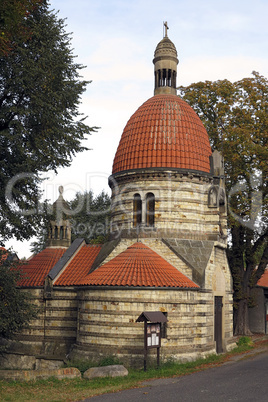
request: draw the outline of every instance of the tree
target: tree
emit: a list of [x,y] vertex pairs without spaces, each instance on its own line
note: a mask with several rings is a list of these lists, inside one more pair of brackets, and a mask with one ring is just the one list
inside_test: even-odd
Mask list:
[[268,173],[268,80],[257,72],[253,72],[253,77],[243,79],[233,83],[227,80],[199,82],[180,89],[180,94],[194,109],[204,123],[211,141],[212,148],[220,150],[225,158],[226,186],[228,197],[228,216],[229,238],[228,256],[234,284],[234,313],[235,334],[250,334],[248,314],[248,308],[251,302],[251,291],[263,273],[268,263],[268,187],[267,183]]
[[87,149],[81,143],[94,129],[85,124],[85,117],[81,116],[78,110],[81,95],[85,90],[87,82],[81,79],[79,74],[83,66],[74,62],[74,58],[70,45],[70,36],[66,33],[64,20],[58,19],[57,14],[49,10],[45,1],[31,12],[23,23],[32,34],[26,38],[18,36],[15,47],[7,55],[0,57],[0,185],[2,190],[0,194],[0,240],[4,241],[14,236],[19,240],[32,238],[40,221],[38,202],[40,195],[38,189],[39,173],[53,169],[56,173],[58,167],[69,166],[74,155]]
[[28,325],[31,320],[37,317],[38,311],[37,307],[32,302],[29,294],[20,290],[17,286],[17,284],[21,278],[21,275],[19,269],[21,264],[20,262],[9,259],[10,253],[1,248],[0,253],[0,327],[0,337],[6,338],[10,338],[17,332]]
[[33,254],[37,254],[43,250],[47,247],[48,239],[48,235],[50,228],[50,220],[54,221],[55,217],[53,211],[52,205],[48,203],[47,199],[42,205],[42,209],[43,213],[40,217],[39,225],[37,229],[36,230],[36,240],[33,241],[30,245],[30,250]]
[[[75,197],[68,204],[72,212],[68,217],[64,213],[64,219],[69,219],[72,227],[72,242],[76,237],[84,238],[87,243],[101,244],[108,240],[110,220],[110,208],[111,200],[107,193],[103,191],[95,197],[91,190],[84,193],[76,193]],[[31,251],[35,254],[43,250],[47,246],[50,221],[55,221],[55,213],[52,206],[46,202],[43,206],[45,212],[42,217],[42,223],[38,230],[36,241],[31,243]]]

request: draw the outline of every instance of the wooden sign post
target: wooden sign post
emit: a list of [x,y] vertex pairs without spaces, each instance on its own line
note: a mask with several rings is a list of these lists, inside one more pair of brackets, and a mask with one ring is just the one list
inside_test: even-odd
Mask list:
[[144,371],[148,370],[147,369],[147,355],[148,349],[157,348],[157,367],[159,367],[160,359],[161,335],[161,324],[167,321],[167,317],[161,312],[143,312],[138,318],[135,322],[144,322]]

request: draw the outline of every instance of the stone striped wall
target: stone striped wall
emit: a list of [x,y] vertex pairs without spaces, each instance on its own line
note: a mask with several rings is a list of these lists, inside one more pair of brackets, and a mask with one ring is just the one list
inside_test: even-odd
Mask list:
[[44,339],[44,311],[43,288],[25,288],[20,290],[23,292],[26,292],[30,294],[32,298],[33,303],[38,307],[38,315],[37,319],[31,321],[29,326],[20,332],[16,335],[15,339],[20,342],[22,350],[20,350],[20,346],[18,352],[23,352],[34,355],[41,354],[43,349]]
[[[134,322],[143,311],[159,311],[166,312],[168,317],[167,330],[167,337],[162,340],[161,354],[162,358],[172,358],[176,360],[191,360],[204,355],[215,352],[213,321],[213,300],[211,292],[157,289],[110,289],[85,288],[78,291],[79,303],[79,317],[77,341],[71,357],[83,357],[87,356],[92,359],[99,360],[105,356],[115,355],[126,364],[138,366],[143,364],[144,340],[143,323]],[[156,352],[152,350],[149,354],[153,356]]]
[[[150,192],[155,195],[155,225],[154,230],[141,226],[139,237],[172,237],[171,234],[175,237],[185,238],[206,239],[212,239],[216,240],[219,233],[220,212],[218,208],[212,208],[208,207],[208,191],[212,184],[211,178],[202,176],[177,174],[169,172],[164,173],[159,173],[136,176],[134,182],[120,182],[113,188],[112,195],[112,209],[111,227],[112,233],[120,233],[122,237],[135,237],[135,231],[133,228],[133,204],[134,194],[139,193],[143,201],[143,209],[145,209],[145,202],[146,194]],[[224,232],[226,227],[222,224]],[[143,224],[145,224],[144,216],[143,218]]]
[[32,351],[33,354],[40,354],[64,356],[68,353],[71,345],[76,342],[77,320],[77,295],[75,290],[71,288],[54,288],[52,298],[48,299],[44,298],[44,290],[40,288],[38,289],[27,289],[32,295],[35,304],[37,304],[39,308],[38,318],[30,323],[30,328],[25,329],[17,335],[16,339],[20,341],[24,344],[28,351]]

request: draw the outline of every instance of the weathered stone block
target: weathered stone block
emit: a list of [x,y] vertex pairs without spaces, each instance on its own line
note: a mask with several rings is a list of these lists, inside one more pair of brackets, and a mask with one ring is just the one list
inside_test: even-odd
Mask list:
[[35,369],[38,370],[55,370],[61,368],[63,365],[63,360],[49,359],[36,358],[36,365]]
[[98,377],[108,377],[127,376],[128,374],[128,370],[122,365],[109,365],[111,366],[98,367],[94,367],[89,369],[84,373],[83,378],[90,379]]
[[33,356],[20,354],[4,353],[0,355],[0,365],[1,369],[8,369],[12,370],[17,369],[30,370],[34,370],[35,368],[36,358]]

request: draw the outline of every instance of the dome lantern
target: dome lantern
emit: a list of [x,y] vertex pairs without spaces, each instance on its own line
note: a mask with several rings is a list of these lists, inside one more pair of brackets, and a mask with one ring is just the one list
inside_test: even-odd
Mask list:
[[165,34],[162,40],[158,44],[155,50],[153,62],[154,64],[155,86],[154,95],[163,94],[169,94],[176,95],[176,88],[177,66],[178,62],[177,53],[176,47],[168,37],[167,32],[168,28],[167,22],[164,22]]

